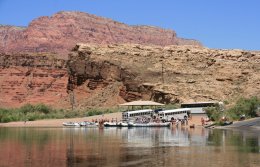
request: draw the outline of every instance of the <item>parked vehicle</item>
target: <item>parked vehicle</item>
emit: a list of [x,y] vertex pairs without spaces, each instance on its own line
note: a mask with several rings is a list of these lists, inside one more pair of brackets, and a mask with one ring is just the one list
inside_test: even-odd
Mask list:
[[182,119],[187,119],[188,117],[189,112],[190,114],[190,109],[188,108],[182,108],[178,109],[166,110],[159,111],[158,115],[159,115],[160,120],[162,120],[164,122],[173,121],[179,119],[184,120]]

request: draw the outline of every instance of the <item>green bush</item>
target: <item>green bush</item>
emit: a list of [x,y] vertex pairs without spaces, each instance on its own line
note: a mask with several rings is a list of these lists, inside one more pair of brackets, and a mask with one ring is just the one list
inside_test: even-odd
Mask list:
[[80,116],[80,114],[76,111],[69,111],[65,113],[64,117],[67,118],[72,118]]
[[88,111],[86,115],[87,116],[92,116],[96,114],[92,111]]
[[176,104],[167,104],[166,106],[165,104],[165,109],[175,109],[180,108],[180,106]]
[[207,107],[205,110],[208,117],[210,119],[213,121],[219,121],[223,115],[223,113],[220,109],[219,107]]
[[84,115],[86,116],[90,116],[99,115],[113,113],[119,111],[117,110],[112,108],[106,109],[108,108],[101,108],[99,109],[90,109],[86,110]]
[[247,119],[248,118],[256,117],[257,115],[257,109],[260,105],[260,99],[256,97],[253,97],[249,98],[240,98],[236,103],[234,106],[223,112],[221,112],[219,107],[211,108],[206,108],[206,112],[209,118],[220,123],[221,125],[221,117],[224,116],[230,121],[239,120],[241,116],[241,115],[245,115]]
[[248,118],[256,117],[257,115],[257,109],[259,105],[260,107],[260,99],[256,97],[252,97],[250,98],[240,98],[237,102],[235,106],[229,109],[228,109],[227,113],[234,119],[239,119],[241,115],[245,115]]
[[18,110],[22,113],[26,114],[32,112],[34,112],[34,106],[30,104],[27,104],[23,106],[19,109]]
[[39,120],[39,115],[36,113],[27,113],[26,117],[28,121],[32,121],[37,120],[37,117]]
[[6,116],[1,118],[1,122],[5,123],[13,121],[11,117],[10,116]]
[[4,122],[19,121],[26,121],[24,120],[32,121],[40,119],[53,119],[70,118],[88,116],[99,115],[107,113],[112,113],[118,110],[115,110],[110,108],[108,109],[91,109],[84,111],[75,111],[59,109],[53,109],[50,107],[43,104],[31,105],[32,104],[27,104],[19,108],[9,109],[0,108],[0,122]]
[[35,110],[42,113],[47,114],[51,112],[51,108],[43,104],[39,104],[35,106],[34,109]]

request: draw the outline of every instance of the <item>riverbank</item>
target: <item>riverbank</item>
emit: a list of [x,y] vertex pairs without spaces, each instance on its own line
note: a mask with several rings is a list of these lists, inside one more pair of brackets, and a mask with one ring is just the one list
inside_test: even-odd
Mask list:
[[260,125],[260,117],[257,117],[255,118],[248,119],[246,120],[233,122],[233,124],[226,126],[218,126],[215,128],[222,129],[240,129],[247,128],[247,129],[249,128],[260,129],[259,127]]
[[[103,119],[107,119],[111,121],[112,119],[120,121],[122,118],[122,113],[120,112],[116,112],[118,113],[112,113],[108,114],[91,116],[87,117],[79,118],[58,119],[49,119],[32,121],[23,122],[25,121],[14,122],[4,123],[0,123],[0,127],[62,127],[62,123],[65,122],[74,122],[91,121],[96,120],[98,121]],[[201,117],[203,116],[199,115],[201,116],[192,116],[192,119],[189,120],[189,125],[195,124],[193,125],[197,126],[201,126]]]

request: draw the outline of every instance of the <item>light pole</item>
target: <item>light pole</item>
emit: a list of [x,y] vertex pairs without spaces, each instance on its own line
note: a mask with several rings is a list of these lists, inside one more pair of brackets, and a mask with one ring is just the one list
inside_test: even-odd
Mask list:
[[161,58],[160,61],[162,64],[161,72],[162,84],[164,84],[164,61],[163,63],[164,56],[159,57]]

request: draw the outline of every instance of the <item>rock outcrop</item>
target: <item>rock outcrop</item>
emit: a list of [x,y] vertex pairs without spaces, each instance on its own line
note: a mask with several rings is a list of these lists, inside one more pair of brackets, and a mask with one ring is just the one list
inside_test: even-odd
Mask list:
[[260,91],[260,78],[259,74],[260,70],[260,52],[251,52],[239,50],[217,50],[191,46],[178,46],[156,47],[136,45],[111,45],[103,46],[79,44],[75,48],[68,61],[69,75],[68,89],[74,90],[76,99],[81,106],[88,106],[95,105],[100,106],[116,104],[124,100],[129,101],[141,99],[147,99],[167,103],[216,100],[224,100],[236,98],[240,96],[258,96]]
[[146,46],[134,44],[95,45],[85,44],[78,44],[70,54],[68,60],[59,59],[56,54],[45,53],[29,54],[0,54],[0,107],[18,107],[27,103],[43,103],[60,108],[70,108],[72,105],[77,108],[112,106],[128,101],[143,99],[166,103],[175,103],[197,101],[222,100],[228,100],[236,98],[240,96],[259,96],[260,88],[260,78],[259,74],[260,70],[260,52],[253,52],[238,50],[217,50],[191,46]]
[[67,89],[68,75],[66,65],[66,61],[60,59],[56,59],[55,55],[45,54],[20,54],[12,55],[0,54],[0,107],[18,107],[27,103],[34,104],[42,103],[56,107],[61,107],[68,108],[70,105]]
[[[43,103],[60,108],[68,108],[72,106],[79,108],[103,106],[113,106],[128,101],[143,99],[166,103],[174,103],[194,101],[227,100],[243,96],[259,96],[260,88],[260,52],[237,50],[218,50],[205,48],[197,41],[178,38],[174,31],[148,26],[131,26],[108,19],[80,12],[61,12],[49,17],[41,17],[35,20],[27,27],[0,26],[0,107],[18,107],[27,103]],[[89,44],[76,44],[80,42]]]
[[149,26],[131,26],[108,19],[80,12],[60,12],[50,17],[41,17],[32,21],[27,28],[23,28],[7,26],[0,26],[0,52],[10,53],[25,52],[52,52],[59,53],[61,56],[66,57],[68,52],[79,42],[88,43],[102,44],[125,43],[129,43],[149,45],[158,45],[162,46],[171,45],[201,45],[198,41],[179,38],[173,30],[166,30],[161,28]]

